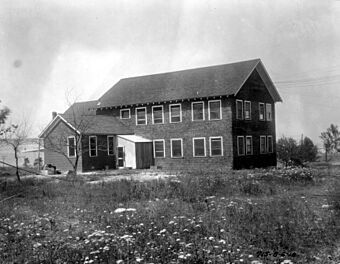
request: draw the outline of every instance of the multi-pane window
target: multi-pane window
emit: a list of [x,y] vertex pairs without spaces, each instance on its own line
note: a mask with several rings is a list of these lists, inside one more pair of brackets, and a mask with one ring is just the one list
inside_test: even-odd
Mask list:
[[272,136],[268,136],[267,139],[267,152],[269,153],[273,153],[273,140]]
[[163,139],[157,139],[159,140],[155,140],[153,141],[154,147],[154,157],[157,158],[164,158],[165,156],[165,143]]
[[236,100],[236,119],[243,119],[243,101],[241,100]]
[[265,104],[263,103],[259,103],[259,120],[265,120]]
[[170,140],[171,146],[171,156],[172,158],[176,158],[183,157],[182,142],[182,139],[172,139]]
[[209,116],[209,120],[218,120],[222,119],[221,106],[221,100],[210,100],[212,101],[208,101]]
[[136,125],[146,125],[147,123],[147,116],[146,107],[138,107],[140,108],[136,108]]
[[170,123],[177,123],[182,121],[181,106],[181,104],[170,104],[169,107]]
[[222,142],[222,137],[210,137],[210,156],[221,156],[223,155]]
[[111,156],[109,155],[114,155],[114,137],[112,136],[108,136],[107,139],[107,145],[108,155]]
[[272,105],[268,103],[266,105],[266,119],[267,121],[271,121],[272,119]]
[[244,117],[246,120],[250,120],[251,118],[251,102],[249,101],[244,101]]
[[246,155],[252,155],[253,153],[253,149],[252,136],[246,136]]
[[97,156],[97,137],[95,136],[90,136],[89,139],[89,156],[92,157]]
[[76,155],[76,144],[75,137],[73,136],[71,136],[67,138],[68,155],[68,157],[75,157]]
[[120,118],[123,119],[129,119],[130,117],[130,109],[121,109],[120,112]]
[[237,147],[238,155],[240,156],[245,155],[245,151],[244,136],[238,136],[237,139]]
[[197,121],[204,120],[204,102],[192,102],[191,107],[192,105],[192,121]]
[[153,124],[163,124],[164,122],[164,115],[163,106],[153,106],[152,109],[152,120]]
[[206,143],[205,138],[199,137],[201,138],[193,138],[193,156],[196,157],[202,157],[206,156]]
[[260,136],[260,154],[262,154],[266,152],[266,136]]

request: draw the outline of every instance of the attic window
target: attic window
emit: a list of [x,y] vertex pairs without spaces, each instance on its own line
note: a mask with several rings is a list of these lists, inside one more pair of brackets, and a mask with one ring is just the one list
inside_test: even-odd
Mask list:
[[120,119],[130,119],[130,109],[121,109],[120,112]]
[[146,107],[138,107],[140,108],[136,108],[136,125],[145,125],[147,124],[147,120]]

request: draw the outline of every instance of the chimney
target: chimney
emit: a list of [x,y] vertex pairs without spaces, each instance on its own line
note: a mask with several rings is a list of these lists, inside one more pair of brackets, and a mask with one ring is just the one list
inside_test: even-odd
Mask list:
[[52,120],[57,116],[57,112],[53,111],[52,114]]

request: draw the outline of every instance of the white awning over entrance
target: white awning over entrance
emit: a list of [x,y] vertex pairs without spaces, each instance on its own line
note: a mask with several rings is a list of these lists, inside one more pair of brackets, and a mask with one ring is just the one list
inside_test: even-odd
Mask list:
[[147,139],[140,136],[134,135],[118,135],[118,137],[119,137],[126,140],[130,141],[134,143],[147,142],[152,142],[152,140]]

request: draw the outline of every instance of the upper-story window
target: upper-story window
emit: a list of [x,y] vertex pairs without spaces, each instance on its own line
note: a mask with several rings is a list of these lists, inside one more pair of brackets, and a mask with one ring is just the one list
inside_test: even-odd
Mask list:
[[260,120],[264,121],[265,119],[265,104],[263,103],[259,103],[259,120]]
[[121,109],[120,112],[120,119],[130,119],[130,109]]
[[222,119],[222,113],[221,104],[221,100],[210,100],[212,101],[208,101],[209,116],[209,120],[218,120]]
[[191,106],[192,110],[192,121],[200,121],[205,119],[204,112],[204,102],[192,102]]
[[74,136],[71,136],[67,138],[68,156],[69,157],[75,157],[76,155],[76,141]]
[[152,120],[153,124],[163,124],[164,122],[164,115],[163,106],[152,106]]
[[244,101],[244,117],[246,120],[250,120],[251,118],[251,102],[249,101]]
[[97,156],[97,137],[95,136],[90,136],[89,139],[89,156],[92,157],[93,157]]
[[170,104],[169,107],[169,115],[170,123],[177,123],[182,121],[182,117],[181,104]]
[[268,121],[272,121],[272,105],[268,103],[266,105],[266,120]]
[[243,101],[241,100],[236,100],[236,119],[243,119]]
[[193,138],[193,156],[196,157],[205,157],[206,155],[206,141],[204,137],[200,137],[196,138]]
[[146,125],[147,123],[147,112],[146,107],[139,107],[137,108],[136,109],[136,125]]

